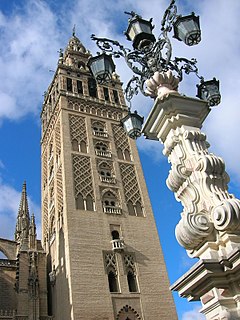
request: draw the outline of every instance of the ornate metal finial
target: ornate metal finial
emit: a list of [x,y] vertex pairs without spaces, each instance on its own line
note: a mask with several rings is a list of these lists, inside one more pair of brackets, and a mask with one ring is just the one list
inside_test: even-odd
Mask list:
[[63,49],[61,47],[58,52],[59,53],[59,57],[63,57]]
[[76,29],[76,25],[74,24],[72,31],[72,36],[75,37]]
[[130,12],[124,11],[125,14],[129,15],[133,18],[138,17],[138,18],[142,18],[142,17],[133,11]]

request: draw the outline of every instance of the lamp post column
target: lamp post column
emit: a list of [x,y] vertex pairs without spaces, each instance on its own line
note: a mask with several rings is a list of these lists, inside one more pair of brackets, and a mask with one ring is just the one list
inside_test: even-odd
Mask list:
[[[183,207],[180,220],[176,227],[176,237],[178,241],[187,251],[190,257],[200,258],[199,260],[191,269],[172,285],[171,289],[179,292],[180,296],[185,297],[190,301],[201,300],[202,306],[201,312],[209,319],[240,319],[240,201],[228,192],[228,186],[229,178],[225,170],[225,165],[223,160],[208,151],[209,144],[206,140],[206,136],[201,130],[202,125],[211,109],[206,101],[180,95],[176,90],[176,84],[173,75],[169,72],[163,76],[155,75],[154,81],[147,80],[148,92],[157,92],[157,97],[143,128],[143,133],[147,138],[158,140],[164,144],[163,154],[168,157],[171,167],[167,181],[167,185],[175,194],[176,199],[182,203]],[[157,78],[162,79],[158,84]]]

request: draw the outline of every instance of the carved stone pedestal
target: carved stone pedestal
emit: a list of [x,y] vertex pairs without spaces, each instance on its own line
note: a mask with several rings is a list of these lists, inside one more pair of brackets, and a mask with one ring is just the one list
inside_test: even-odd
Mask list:
[[190,301],[195,300],[201,300],[203,307],[201,311],[209,320],[232,319],[240,319],[240,217],[240,201],[228,192],[229,177],[225,171],[225,165],[223,160],[208,151],[209,144],[206,140],[206,135],[200,131],[202,124],[211,109],[206,102],[198,99],[181,96],[176,92],[170,91],[157,97],[143,129],[144,135],[149,139],[160,140],[164,145],[163,153],[168,157],[171,167],[167,181],[167,185],[175,194],[176,199],[182,203],[183,209],[180,220],[176,228],[176,237],[178,241],[187,251],[189,256],[201,259],[170,288],[179,292],[180,296],[185,297]]
[[171,286],[171,290],[178,291],[180,296],[186,298],[190,301],[196,301],[201,300],[202,306],[201,313],[205,314],[207,319],[217,319],[221,320],[230,319],[240,319],[240,292],[239,288],[240,278],[240,250],[235,250],[229,255],[221,259],[206,259],[200,260],[186,273]]

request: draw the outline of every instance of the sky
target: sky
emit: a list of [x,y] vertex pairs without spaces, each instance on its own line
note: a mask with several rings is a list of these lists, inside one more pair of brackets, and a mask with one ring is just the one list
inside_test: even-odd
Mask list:
[[[61,0],[0,0],[0,176],[0,237],[12,239],[23,181],[26,180],[31,213],[35,213],[38,226],[38,237],[41,236],[40,221],[40,114],[43,95],[49,84],[56,68],[59,48],[65,48],[72,33],[72,28],[76,24],[76,33],[84,45],[94,54],[99,50],[89,36],[94,33],[98,36],[116,39],[129,48],[131,44],[124,37],[123,32],[127,27],[127,17],[123,12],[133,10],[147,19],[153,18],[155,26],[154,32],[156,37],[160,34],[161,19],[169,2],[165,0],[138,1],[130,0]],[[224,158],[231,179],[229,191],[239,197],[240,175],[240,149],[239,145],[240,131],[240,83],[238,62],[240,54],[239,22],[240,0],[203,0],[199,1],[177,0],[178,14],[188,14],[194,11],[200,18],[202,40],[198,46],[189,47],[173,39],[173,56],[190,58],[195,57],[198,61],[199,72],[207,81],[215,77],[220,80],[220,86],[222,101],[220,105],[213,108],[203,127],[211,146],[210,151]],[[170,166],[162,154],[161,142],[151,141],[141,138],[137,142],[144,172],[153,208],[171,285],[196,262],[188,257],[185,251],[176,241],[174,231],[182,210],[181,204],[177,203],[172,192],[168,190],[165,183]],[[200,304],[188,302],[174,293],[174,297],[179,320],[204,319],[198,312]],[[133,108],[146,117],[153,104],[153,99],[138,95],[133,101]],[[198,79],[192,75],[183,78],[179,91],[189,96],[195,96]],[[125,84],[131,76],[131,72],[122,60],[116,60],[117,72]]]

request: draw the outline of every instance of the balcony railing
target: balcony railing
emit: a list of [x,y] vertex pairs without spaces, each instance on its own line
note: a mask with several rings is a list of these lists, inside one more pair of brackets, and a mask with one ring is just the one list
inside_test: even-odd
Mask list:
[[119,214],[119,216],[122,212],[122,209],[120,207],[110,206],[104,206],[103,209],[105,213],[112,214]]
[[97,156],[105,157],[110,158],[111,158],[112,154],[111,155],[111,151],[103,151],[96,149],[95,148],[95,152]]
[[101,181],[106,183],[115,184],[116,182],[116,181],[115,177],[101,176],[100,174],[100,179]]
[[16,265],[17,260],[16,262],[16,260],[2,259],[0,259],[0,267],[3,266],[11,267],[15,267]]
[[0,309],[0,318],[3,319],[13,319],[13,316],[15,320],[15,314],[16,314],[15,310],[6,310]]
[[113,251],[119,250],[123,250],[125,246],[124,243],[123,239],[113,239],[115,240],[111,240],[112,248]]
[[107,138],[108,137],[108,133],[103,131],[93,131],[93,134],[98,137],[106,137]]

